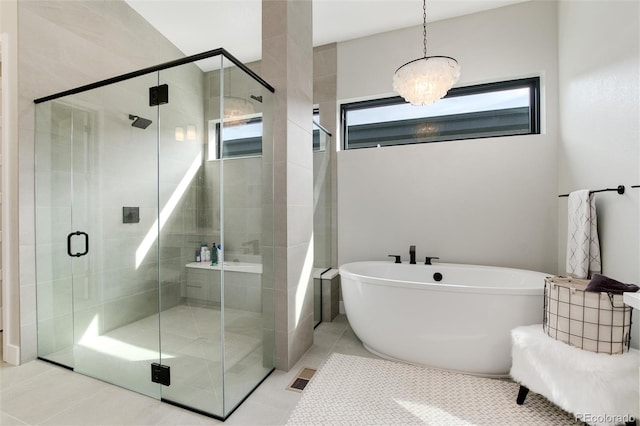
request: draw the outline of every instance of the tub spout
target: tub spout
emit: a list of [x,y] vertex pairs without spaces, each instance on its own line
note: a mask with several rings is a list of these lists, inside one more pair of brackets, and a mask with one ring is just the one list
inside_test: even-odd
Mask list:
[[410,264],[416,264],[416,254],[415,252],[416,246],[411,244],[409,252],[410,256]]

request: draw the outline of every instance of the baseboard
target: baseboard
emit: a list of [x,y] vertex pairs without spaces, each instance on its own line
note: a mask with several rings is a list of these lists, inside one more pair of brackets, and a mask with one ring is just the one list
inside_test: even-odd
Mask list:
[[10,364],[15,365],[20,365],[20,347],[15,345],[9,344],[7,343],[3,348],[3,353],[4,361]]

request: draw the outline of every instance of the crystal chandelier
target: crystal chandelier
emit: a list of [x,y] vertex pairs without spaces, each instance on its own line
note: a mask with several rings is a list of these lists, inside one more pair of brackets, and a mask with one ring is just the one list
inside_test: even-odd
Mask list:
[[423,0],[423,38],[424,42],[423,57],[409,62],[403,65],[396,70],[393,77],[393,89],[407,101],[416,106],[431,104],[445,96],[448,91],[458,80],[460,76],[460,67],[456,59],[446,56],[427,56],[426,19],[426,0]]

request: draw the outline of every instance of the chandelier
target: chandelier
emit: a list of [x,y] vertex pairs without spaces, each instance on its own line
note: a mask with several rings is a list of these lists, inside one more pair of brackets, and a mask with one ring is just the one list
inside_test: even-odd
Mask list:
[[448,91],[458,80],[460,76],[460,67],[456,59],[446,56],[427,56],[426,19],[426,0],[423,0],[423,40],[424,44],[423,57],[409,62],[403,65],[396,70],[393,77],[393,89],[407,101],[416,106],[431,104],[445,96]]

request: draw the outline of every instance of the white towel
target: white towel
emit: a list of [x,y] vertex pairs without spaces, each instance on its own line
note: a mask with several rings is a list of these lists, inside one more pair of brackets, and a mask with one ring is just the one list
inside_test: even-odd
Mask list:
[[578,190],[570,193],[568,201],[568,225],[566,266],[568,275],[577,278],[589,278],[592,273],[597,273],[601,272],[601,264],[599,240],[597,230],[597,218],[593,194],[588,190]]

